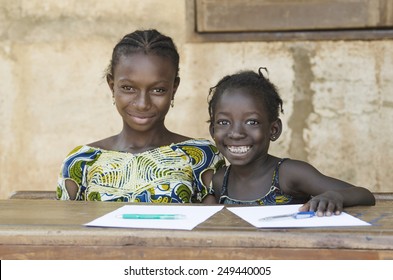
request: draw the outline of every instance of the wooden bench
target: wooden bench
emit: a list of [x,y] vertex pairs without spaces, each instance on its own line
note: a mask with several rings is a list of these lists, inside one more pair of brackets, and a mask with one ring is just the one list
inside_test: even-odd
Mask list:
[[9,199],[35,199],[33,200],[44,199],[55,200],[56,198],[56,191],[16,191],[10,195]]
[[377,201],[378,200],[393,200],[393,193],[391,192],[376,192],[374,193],[373,193]]

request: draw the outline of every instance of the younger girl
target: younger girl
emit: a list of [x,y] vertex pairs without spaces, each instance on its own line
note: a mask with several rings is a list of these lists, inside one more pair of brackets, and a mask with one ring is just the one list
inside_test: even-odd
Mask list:
[[358,205],[375,205],[375,198],[369,190],[323,175],[311,165],[302,161],[276,157],[268,153],[270,142],[278,139],[282,131],[282,124],[279,118],[279,111],[282,111],[282,101],[275,86],[261,74],[261,67],[258,72],[247,71],[224,77],[210,91],[209,98],[210,132],[219,150],[230,163],[228,167],[220,169],[213,177],[213,190],[217,201],[221,204],[272,205],[305,203],[299,210],[304,211],[315,211],[320,216],[325,215],[340,214],[344,207]]

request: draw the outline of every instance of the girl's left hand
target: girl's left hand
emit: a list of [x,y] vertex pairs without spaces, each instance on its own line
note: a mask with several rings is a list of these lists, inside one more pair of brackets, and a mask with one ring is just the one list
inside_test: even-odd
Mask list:
[[343,210],[343,205],[344,199],[342,195],[338,192],[334,191],[327,191],[310,199],[309,201],[299,208],[299,211],[315,211],[317,216],[330,216],[334,214],[339,216]]

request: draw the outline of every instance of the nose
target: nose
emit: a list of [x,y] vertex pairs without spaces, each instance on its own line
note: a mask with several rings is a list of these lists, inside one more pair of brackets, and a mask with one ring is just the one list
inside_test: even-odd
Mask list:
[[243,128],[241,124],[237,124],[235,123],[232,127],[232,128],[229,132],[228,137],[232,139],[242,139],[242,138],[246,137],[246,135]]
[[143,111],[149,110],[151,107],[151,100],[149,94],[146,92],[142,92],[142,91],[136,95],[133,101],[133,106],[137,108],[138,110]]

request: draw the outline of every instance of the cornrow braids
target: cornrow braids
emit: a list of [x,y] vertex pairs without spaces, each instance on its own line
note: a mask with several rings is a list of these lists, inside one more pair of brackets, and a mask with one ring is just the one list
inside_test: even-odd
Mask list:
[[131,33],[124,36],[116,45],[113,50],[112,54],[112,58],[106,72],[107,75],[113,75],[114,70],[121,56],[128,55],[139,52],[143,52],[146,54],[152,54],[169,58],[172,62],[176,70],[176,78],[179,74],[179,55],[176,47],[173,41],[170,37],[164,35],[154,29],[150,29],[148,30],[137,30]]
[[227,89],[245,88],[250,90],[255,96],[262,99],[265,104],[268,111],[270,121],[277,120],[280,112],[283,113],[283,102],[279,95],[277,88],[270,80],[263,75],[262,70],[264,70],[268,75],[268,71],[265,67],[260,67],[257,73],[253,71],[242,71],[232,75],[228,75],[222,78],[215,86],[210,88],[208,98],[208,108],[210,120],[209,119],[210,124],[214,124],[214,112],[219,99]]

